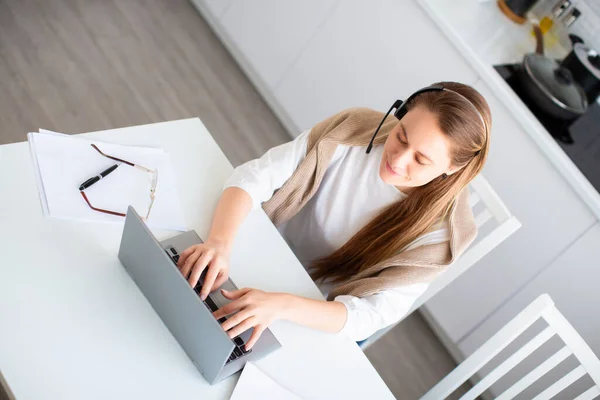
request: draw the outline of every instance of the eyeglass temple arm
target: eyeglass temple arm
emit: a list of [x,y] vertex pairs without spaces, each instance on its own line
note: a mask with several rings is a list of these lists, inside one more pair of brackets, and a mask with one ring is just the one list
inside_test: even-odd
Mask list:
[[133,163],[119,158],[108,155],[102,152],[95,144],[91,144],[92,147],[102,155],[110,159],[124,163],[133,167],[136,167],[136,164]]
[[97,208],[92,205],[86,195],[83,191],[80,191],[80,193],[90,208],[96,211],[117,216],[124,217],[126,216],[126,214],[108,210]]
[[153,173],[156,171],[150,169],[119,158],[112,156],[106,154],[101,151],[95,144],[91,144],[91,146],[103,156],[113,160],[121,162],[146,172]]

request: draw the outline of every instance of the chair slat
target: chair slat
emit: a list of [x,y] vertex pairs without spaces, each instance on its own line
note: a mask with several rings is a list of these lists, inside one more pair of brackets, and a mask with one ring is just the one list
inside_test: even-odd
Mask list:
[[421,400],[437,400],[441,398],[445,398],[453,392],[484,365],[492,359],[537,320],[541,317],[545,309],[552,307],[554,303],[548,295],[544,294],[539,297],[501,329],[470,356],[460,364],[441,381],[421,397]]
[[481,174],[474,178],[470,185],[471,193],[477,193],[482,200],[479,200],[485,204],[485,208],[490,210],[495,218],[499,223],[511,217],[512,215],[506,206],[484,177]]
[[500,395],[498,396],[496,400],[508,400],[513,398],[540,378],[572,354],[571,350],[566,345],[525,376],[518,381],[512,386]]
[[492,218],[492,215],[488,209],[486,209],[481,212],[475,217],[475,222],[478,228],[480,228],[487,222]]
[[589,389],[585,392],[578,396],[575,400],[592,400],[596,398],[596,397],[600,395],[600,387],[596,386],[593,386],[593,387]]
[[478,193],[474,192],[471,192],[469,196],[469,204],[472,209],[476,204],[478,204],[481,199],[481,198]]
[[553,326],[555,330],[564,342],[571,350],[580,363],[585,367],[587,372],[595,383],[600,386],[600,361],[589,346],[574,328],[560,312],[554,307],[545,310],[542,316],[549,325]]
[[552,328],[550,325],[528,342],[492,371],[484,378],[474,386],[466,393],[461,398],[461,400],[471,400],[476,398],[493,384],[547,341],[555,334]]
[[581,364],[577,367],[557,381],[533,399],[536,400],[548,400],[552,398],[574,382],[586,374],[585,368]]
[[441,381],[420,398],[423,400],[435,400],[446,398],[468,379],[470,378],[509,344],[535,322],[541,318],[548,323],[547,327],[479,380],[460,400],[473,400],[492,387],[498,380],[516,367],[526,358],[531,356],[544,343],[552,337],[559,337],[564,343],[563,347],[545,360],[501,394],[496,396],[496,400],[511,400],[530,387],[539,391],[539,386],[546,383],[538,380],[572,355],[580,364],[562,377],[549,383],[549,387],[543,385],[544,390],[536,396],[533,400],[549,400],[558,395],[562,395],[564,390],[584,376],[590,376],[594,386],[578,396],[576,400],[592,400],[600,395],[600,361],[590,348],[572,326],[557,309],[548,294],[542,294],[460,364]]

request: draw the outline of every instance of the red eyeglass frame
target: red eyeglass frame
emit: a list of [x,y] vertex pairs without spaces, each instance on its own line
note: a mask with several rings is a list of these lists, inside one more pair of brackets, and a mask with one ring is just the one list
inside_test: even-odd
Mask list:
[[[108,155],[101,151],[94,143],[90,145],[100,154],[105,157],[113,160],[130,166],[152,174],[152,180],[150,192],[150,204],[146,216],[141,219],[147,220],[152,209],[153,204],[155,199],[156,188],[158,179],[158,170],[153,170],[123,159]],[[92,205],[84,191],[86,190],[80,190],[81,195],[87,204],[92,210],[103,213],[123,217],[127,214],[119,212],[108,210],[96,207]]]

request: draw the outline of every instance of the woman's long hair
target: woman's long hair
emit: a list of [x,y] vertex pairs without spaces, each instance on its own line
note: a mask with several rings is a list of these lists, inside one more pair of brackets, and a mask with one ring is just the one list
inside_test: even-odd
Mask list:
[[435,224],[447,217],[457,196],[482,169],[487,158],[490,141],[491,114],[487,103],[480,93],[468,85],[451,82],[435,83],[460,94],[445,91],[427,92],[420,94],[407,105],[408,110],[414,107],[425,107],[437,117],[439,127],[452,143],[452,165],[464,167],[446,178],[441,176],[422,186],[413,188],[404,199],[387,207],[340,248],[331,254],[315,261],[311,266],[311,275],[314,280],[326,280],[336,284],[346,281],[364,268],[372,266],[396,254],[422,235],[431,230]]

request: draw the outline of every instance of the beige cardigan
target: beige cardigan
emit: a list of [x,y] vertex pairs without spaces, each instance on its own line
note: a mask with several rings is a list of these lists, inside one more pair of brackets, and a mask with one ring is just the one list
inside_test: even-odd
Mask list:
[[[344,294],[360,297],[368,296],[383,290],[421,282],[430,282],[451,263],[459,257],[475,238],[477,230],[468,200],[469,193],[467,188],[460,193],[452,208],[449,217],[450,242],[422,246],[398,254],[377,264],[364,269],[346,282],[340,284],[329,293],[329,300]],[[274,224],[278,225],[292,218],[312,197],[318,189],[338,144],[366,147],[383,114],[373,110],[361,108],[354,108],[338,113],[313,127],[309,136],[306,155],[293,174],[273,196],[270,200],[263,204],[263,208]],[[397,121],[393,116],[386,119],[374,144],[383,144]]]

